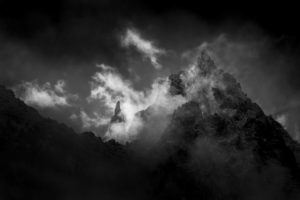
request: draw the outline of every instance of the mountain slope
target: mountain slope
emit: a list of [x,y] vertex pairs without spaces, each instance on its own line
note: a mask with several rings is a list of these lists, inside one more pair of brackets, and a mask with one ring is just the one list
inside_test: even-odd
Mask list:
[[[216,66],[211,58],[204,51],[192,68],[170,76],[170,95],[181,95],[187,99],[186,103],[180,106],[168,117],[169,121],[160,138],[153,143],[146,141],[156,130],[154,126],[149,129],[134,141],[129,144],[122,145],[112,141],[104,142],[93,134],[89,132],[78,134],[68,127],[53,120],[44,118],[34,109],[26,105],[20,100],[14,97],[13,93],[1,86],[0,91],[0,153],[1,157],[0,174],[0,199],[188,199],[299,199],[299,158],[294,156],[299,154],[299,145],[289,137],[288,133],[270,116],[266,116],[260,107],[249,99],[243,92],[240,85],[231,75],[224,72]],[[152,117],[151,106],[147,109],[136,114],[143,119],[146,125]],[[122,105],[118,103],[111,123],[118,123],[122,122],[119,116]]]
[[[134,165],[131,164],[122,146],[112,141],[104,144],[100,138],[95,137],[93,133],[84,133],[79,135],[65,125],[60,124],[53,120],[44,118],[34,109],[26,105],[20,100],[15,98],[12,92],[0,86],[0,153],[1,157],[0,176],[0,199],[92,199],[101,197],[112,198],[122,198],[126,199],[128,194],[137,196],[140,191],[133,191],[127,192],[126,190],[132,187],[132,182],[125,183],[117,181],[120,179],[129,179],[132,173],[139,174],[134,169]],[[140,178],[132,178],[133,181]]]
[[[160,143],[162,150],[155,145],[159,152],[167,152],[164,161],[157,170],[159,185],[157,189],[159,192],[158,197],[162,199],[180,199],[179,196],[191,199],[196,196],[212,199],[291,199],[299,197],[299,156],[296,160],[295,155],[299,155],[299,144],[292,139],[279,123],[270,116],[266,116],[262,110],[257,104],[252,102],[242,90],[240,85],[233,76],[218,69],[209,55],[204,50],[198,59],[196,64],[189,70],[180,72],[169,77],[171,95],[181,95],[186,97],[190,100],[178,108],[170,117],[170,122],[163,134]],[[144,116],[151,112],[151,107],[140,113]],[[148,115],[144,120],[152,120]],[[155,149],[153,154],[158,154]],[[163,174],[163,178],[159,177]]]

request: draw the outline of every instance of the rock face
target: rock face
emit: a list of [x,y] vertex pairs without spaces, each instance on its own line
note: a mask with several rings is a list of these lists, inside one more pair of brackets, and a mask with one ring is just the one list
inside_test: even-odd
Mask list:
[[[35,110],[14,97],[13,93],[0,86],[0,153],[1,157],[0,174],[0,199],[138,199],[273,199],[299,199],[299,158],[294,156],[299,154],[299,145],[289,137],[288,133],[270,116],[266,116],[260,107],[249,99],[243,92],[240,85],[234,78],[217,67],[207,53],[202,52],[196,65],[188,71],[183,71],[169,77],[171,95],[181,95],[188,99],[187,103],[180,106],[170,117],[170,121],[160,140],[156,145],[152,146],[136,141],[126,145],[118,144],[112,140],[105,142],[90,132],[78,134],[68,127],[53,120],[44,118]],[[118,102],[111,123],[122,122],[120,101]],[[148,111],[139,113],[146,123]]]
[[111,119],[111,123],[115,123],[124,122],[124,119],[121,114],[121,110],[120,101],[118,101],[115,108],[114,115]]
[[[134,183],[135,179],[131,172],[136,167],[130,163],[123,146],[113,141],[105,143],[91,132],[77,134],[70,128],[53,120],[42,117],[36,110],[26,105],[20,100],[15,98],[13,93],[2,86],[0,88],[0,153],[1,157],[0,174],[0,199],[67,199],[93,199],[101,197],[114,198],[120,198],[118,191],[125,191],[131,186],[132,182],[128,183],[116,181],[118,178],[126,180],[131,176]],[[129,195],[138,195],[139,191],[133,192]],[[128,198],[126,192],[123,192],[124,198]]]
[[[296,168],[296,161],[293,153],[287,145],[292,141],[287,132],[270,116],[266,116],[262,110],[257,104],[252,102],[242,90],[240,85],[233,76],[218,69],[204,50],[199,58],[197,65],[198,71],[197,77],[205,79],[207,78],[211,81],[219,81],[220,83],[205,88],[207,93],[211,93],[213,97],[208,97],[200,99],[194,97],[187,103],[178,108],[174,113],[169,127],[165,139],[184,146],[189,145],[191,141],[195,141],[198,138],[209,137],[213,137],[215,141],[222,140],[222,145],[227,143],[230,148],[242,150],[246,149],[252,152],[256,159],[262,162],[272,159],[279,161],[282,165],[287,165],[293,168]],[[186,87],[180,77],[185,74],[181,73],[170,76],[171,84],[170,93],[173,95],[186,95],[184,88]],[[214,104],[205,103],[205,110],[202,110],[203,102],[208,100],[214,102]]]
[[169,76],[170,84],[170,94],[173,95],[180,95],[185,96],[185,90],[184,85],[180,77],[181,76],[182,72],[180,72],[176,74],[172,74]]
[[[171,85],[170,90],[170,95],[177,95],[190,96],[190,100],[178,108],[171,117],[171,121],[162,138],[161,145],[168,153],[167,159],[156,172],[160,184],[156,188],[160,193],[158,198],[176,199],[176,195],[191,199],[198,195],[205,199],[258,199],[262,198],[267,199],[299,199],[299,157],[294,157],[299,154],[299,144],[292,140],[282,126],[270,116],[266,116],[262,110],[257,104],[252,102],[242,90],[240,85],[233,76],[218,69],[205,51],[200,56],[196,66],[192,70],[192,76],[187,72],[182,72],[170,76]],[[201,94],[193,94],[194,90],[189,90],[190,85],[197,87],[197,91],[202,90]],[[199,79],[206,80],[198,84],[192,81],[199,81]],[[278,187],[281,183],[285,189]],[[164,178],[159,177],[164,173]],[[193,80],[194,76],[198,80]]]

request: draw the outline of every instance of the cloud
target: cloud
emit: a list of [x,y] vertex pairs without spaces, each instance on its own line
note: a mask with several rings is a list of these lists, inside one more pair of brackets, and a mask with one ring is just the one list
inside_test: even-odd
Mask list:
[[[87,100],[92,101],[98,100],[104,107],[104,112],[108,118],[113,116],[115,107],[117,102],[120,101],[122,106],[121,109],[125,119],[124,123],[120,124],[114,124],[110,126],[110,130],[106,133],[106,137],[116,139],[121,137],[126,137],[130,134],[137,134],[129,128],[134,126],[134,118],[136,113],[141,110],[145,109],[149,104],[146,99],[145,93],[141,91],[137,91],[132,88],[130,81],[123,79],[121,75],[113,68],[109,66],[103,64],[97,66],[102,70],[94,74],[91,84],[92,86],[90,97]],[[95,118],[91,119],[82,121],[84,122],[88,121],[90,125],[96,126],[100,125],[98,121],[97,116]],[[107,126],[110,122],[106,120]]]
[[56,84],[54,86],[55,91],[57,91],[59,93],[65,93],[64,87],[65,89],[66,84],[64,80],[58,80]]
[[[160,77],[155,79],[150,87],[140,91],[133,88],[131,82],[123,78],[121,74],[114,68],[103,64],[96,66],[101,70],[93,75],[91,83],[91,91],[87,101],[91,102],[98,101],[100,105],[104,107],[98,115],[94,114],[94,117],[87,118],[87,116],[81,114],[83,123],[85,127],[92,126],[97,127],[101,125],[108,125],[108,129],[104,137],[107,139],[115,139],[121,143],[133,140],[142,133],[142,137],[146,137],[148,141],[155,143],[164,131],[168,124],[170,115],[181,105],[189,101],[195,101],[200,103],[202,112],[212,114],[218,111],[217,104],[213,92],[213,88],[218,88],[223,89],[228,84],[235,84],[231,82],[227,83],[223,73],[220,69],[216,67],[209,55],[209,51],[204,51],[205,46],[200,53],[197,49],[198,59],[192,59],[190,64],[184,68],[179,76],[184,86],[185,95],[172,95],[170,92],[171,83],[169,77]],[[120,115],[122,119],[115,123],[109,121],[115,114],[115,110],[117,102],[120,102]],[[147,116],[145,119],[143,115]],[[140,116],[138,113],[142,113]]]
[[283,114],[276,116],[275,120],[281,124],[286,130],[287,126],[286,128],[287,125],[288,117],[286,114]]
[[[97,112],[94,112],[92,117],[88,116],[87,112],[81,111],[79,116],[83,124],[83,128],[87,128],[96,127],[96,128],[102,125],[107,125],[109,123],[110,119],[99,115]],[[70,116],[73,118],[77,118],[77,116],[75,115]]]
[[13,88],[14,93],[15,91],[16,96],[22,99],[26,104],[36,106],[43,108],[50,107],[60,107],[71,106],[70,101],[75,99],[78,98],[77,95],[72,95],[65,91],[65,85],[66,85],[64,80],[58,80],[56,84],[53,86],[48,82],[42,85],[39,85],[37,81],[28,82],[24,82],[14,87]]
[[154,45],[152,41],[149,41],[141,37],[141,35],[136,31],[128,28],[125,34],[121,39],[121,41],[122,45],[126,47],[133,46],[141,53],[142,53],[144,57],[148,58],[152,64],[155,68],[155,69],[159,69],[163,67],[160,65],[162,64],[158,63],[158,56],[164,54],[165,52],[165,50],[159,48]]
[[[128,80],[124,79],[118,71],[111,67],[103,64],[96,66],[101,70],[92,76],[90,96],[88,98],[88,102],[99,102],[99,106],[103,106],[105,108],[101,110],[101,114],[95,111],[92,116],[88,117],[83,111],[81,114],[81,119],[85,127],[97,127],[103,125],[110,125],[105,135],[105,139],[115,139],[121,142],[130,141],[136,137],[140,131],[144,128],[145,124],[143,120],[136,114],[145,110],[151,106],[151,110],[150,115],[160,117],[170,114],[180,105],[187,101],[182,97],[176,96],[170,96],[169,91],[170,84],[168,78],[157,78],[153,83],[151,87],[141,91],[136,90],[132,87],[132,83]],[[125,121],[118,123],[110,123],[109,119],[113,116],[116,105],[118,101],[120,101],[121,113]],[[167,124],[167,120],[162,123]]]

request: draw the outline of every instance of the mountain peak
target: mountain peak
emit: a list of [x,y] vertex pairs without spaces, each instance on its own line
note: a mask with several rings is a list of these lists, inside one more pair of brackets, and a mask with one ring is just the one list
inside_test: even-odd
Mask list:
[[[168,82],[170,86],[167,96],[171,96],[166,104],[171,104],[180,97],[183,101],[170,113],[164,113],[162,118],[156,107],[151,106],[135,114],[146,129],[141,129],[141,137],[128,144],[121,144],[113,140],[104,141],[90,132],[78,134],[68,127],[53,120],[44,118],[34,109],[15,97],[12,92],[0,86],[0,153],[4,164],[0,166],[0,186],[5,185],[6,191],[0,191],[0,198],[7,199],[70,199],[75,196],[79,199],[95,199],[103,198],[124,199],[123,195],[115,195],[120,191],[129,199],[189,199],[203,198],[210,199],[248,199],[250,194],[263,199],[273,199],[274,193],[283,200],[295,193],[295,185],[299,184],[299,158],[294,156],[299,154],[299,145],[291,139],[283,127],[270,116],[266,116],[262,109],[243,92],[241,86],[235,78],[216,66],[209,54],[204,52],[200,56],[197,63],[189,68],[169,76]],[[117,101],[111,121],[111,128],[117,129],[120,137],[123,137],[124,121],[121,102]],[[15,191],[24,196],[15,197]],[[107,136],[112,133],[108,129]]]
[[122,112],[121,108],[120,101],[117,101],[114,112],[114,114],[111,119],[111,123],[115,123],[124,122],[124,117],[122,115],[121,110]]

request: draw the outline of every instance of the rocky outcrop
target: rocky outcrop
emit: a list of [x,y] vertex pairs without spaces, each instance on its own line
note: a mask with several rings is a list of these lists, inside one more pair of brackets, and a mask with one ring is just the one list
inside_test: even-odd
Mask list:
[[122,116],[120,102],[119,100],[116,104],[116,105],[115,109],[114,114],[111,119],[111,123],[117,123],[124,122],[124,117]]
[[185,96],[185,90],[184,85],[180,77],[182,73],[183,72],[180,72],[176,74],[172,74],[168,77],[170,82],[170,88],[169,90],[170,94],[174,96],[175,95],[180,95]]
[[[114,193],[106,183],[112,181],[107,174],[113,175],[112,169],[117,173],[130,174],[126,163],[123,163],[123,159],[128,160],[123,146],[113,141],[105,143],[91,132],[87,132],[82,134],[77,134],[70,128],[65,125],[50,119],[42,117],[34,108],[29,107],[23,102],[15,97],[13,93],[2,86],[0,88],[0,153],[1,157],[0,174],[0,199],[66,199],[70,198],[81,199],[87,198],[92,199],[96,196],[108,195],[108,191],[112,194]],[[101,192],[96,192],[99,186],[102,186]],[[115,167],[122,164],[122,168]],[[123,188],[120,183],[118,187]],[[128,172],[119,172],[123,170]]]
[[[266,116],[260,107],[249,99],[233,76],[218,69],[206,53],[202,53],[198,60],[197,67],[194,71],[198,73],[197,78],[215,83],[205,87],[207,94],[205,98],[201,96],[193,96],[189,101],[178,108],[171,117],[171,121],[162,138],[161,144],[169,154],[167,160],[156,173],[165,175],[166,179],[160,180],[160,187],[164,187],[164,198],[175,198],[172,191],[181,188],[185,188],[180,195],[193,199],[190,195],[195,196],[203,196],[208,199],[218,199],[214,193],[218,191],[220,199],[247,199],[242,190],[250,190],[254,188],[258,189],[256,198],[260,198],[267,182],[264,182],[257,177],[263,177],[276,187],[276,177],[283,176],[281,184],[286,185],[274,193],[284,199],[289,198],[288,193],[293,193],[294,187],[299,188],[299,159],[294,155],[299,155],[296,150],[299,146],[278,123],[270,116]],[[172,75],[170,80],[177,80],[170,84],[177,89],[171,89],[170,93],[174,95],[184,95],[188,93],[181,88],[187,88],[189,83],[179,79],[185,76],[183,71],[182,76]],[[253,184],[243,186],[243,181],[248,179],[252,177]],[[237,191],[231,191],[226,185],[232,183]],[[216,180],[225,178],[224,184]],[[173,189],[166,188],[168,184],[172,184]],[[271,198],[272,194],[266,194],[266,198]],[[268,171],[273,171],[269,178]],[[210,103],[202,103],[209,99]],[[187,187],[186,183],[194,183]],[[210,108],[203,109],[203,105]],[[216,191],[211,188],[218,188]]]
[[[196,65],[189,71],[184,71],[170,76],[170,94],[174,96],[180,95],[187,99],[187,103],[180,106],[169,116],[170,120],[159,141],[154,145],[135,141],[130,144],[123,145],[111,140],[105,142],[100,138],[89,132],[78,134],[68,127],[53,120],[42,117],[36,110],[26,105],[20,100],[14,97],[13,93],[1,86],[0,91],[0,153],[1,157],[0,174],[0,199],[138,199],[299,199],[299,158],[295,157],[300,152],[299,144],[291,139],[286,131],[270,116],[266,116],[260,107],[249,99],[233,76],[224,72],[215,65],[208,53],[202,52]],[[120,102],[117,102],[111,123],[123,123],[122,112]],[[146,123],[152,109],[150,105],[146,110],[136,113]],[[149,134],[156,134],[149,126]]]

